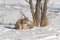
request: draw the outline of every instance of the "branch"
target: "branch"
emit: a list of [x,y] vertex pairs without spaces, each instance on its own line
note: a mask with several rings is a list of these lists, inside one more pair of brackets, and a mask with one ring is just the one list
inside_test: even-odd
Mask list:
[[26,2],[30,4],[29,1],[25,0]]
[[32,21],[28,19],[29,18],[25,16],[21,10],[20,8],[20,11],[25,18],[27,18],[32,24]]
[[54,6],[54,2],[47,8],[47,9],[51,7],[53,4]]
[[27,18],[23,13],[20,8],[20,11],[25,18]]

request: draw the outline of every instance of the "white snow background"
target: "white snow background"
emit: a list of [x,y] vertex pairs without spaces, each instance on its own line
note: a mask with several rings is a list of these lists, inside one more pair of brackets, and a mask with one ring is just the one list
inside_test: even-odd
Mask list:
[[[15,27],[14,25],[18,19],[23,18],[22,14],[21,14],[19,9],[21,9],[21,10],[32,22],[32,17],[30,12],[29,5],[25,0],[0,0],[0,23],[4,23],[2,24],[0,24],[0,40],[60,40],[60,12],[54,13],[56,12],[48,12],[52,9],[48,9],[47,16],[49,20],[49,26],[45,27],[46,28],[41,27],[37,27],[32,29],[20,30],[11,29]],[[48,6],[50,6],[54,1],[54,5],[50,7],[59,7],[60,7],[59,4],[60,6],[60,1],[59,0],[55,1],[57,0],[49,0]],[[13,25],[8,25],[10,23]],[[34,2],[35,5],[35,0],[33,0]],[[5,5],[5,6],[4,7],[4,5]],[[56,5],[57,5],[58,6],[56,6]],[[9,28],[10,28],[10,29],[9,30]]]

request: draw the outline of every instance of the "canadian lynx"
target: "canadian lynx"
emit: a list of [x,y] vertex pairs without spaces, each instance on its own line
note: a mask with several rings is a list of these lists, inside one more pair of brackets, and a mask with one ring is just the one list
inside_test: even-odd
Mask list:
[[15,29],[25,29],[30,28],[28,29],[32,28],[32,25],[30,23],[28,28],[28,24],[29,20],[26,18],[22,19],[17,20],[16,24],[15,25]]

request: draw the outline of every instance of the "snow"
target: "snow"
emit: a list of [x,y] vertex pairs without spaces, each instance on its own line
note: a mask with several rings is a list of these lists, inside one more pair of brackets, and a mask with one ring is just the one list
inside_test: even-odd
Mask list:
[[[51,40],[55,39],[55,40],[59,39],[60,33],[60,32],[57,31],[59,30],[55,31],[51,30],[49,31],[48,29],[40,27],[38,27],[31,29],[21,30],[9,29],[3,27],[5,26],[0,26],[4,28],[1,28],[0,33],[0,39],[2,40],[6,40],[4,39],[9,40],[50,40],[51,38]],[[2,31],[4,32],[1,32]]]
[[[5,8],[0,7],[1,11],[0,9],[0,21],[1,23],[5,23],[5,25],[3,24],[1,25],[0,23],[0,40],[60,40],[60,20],[59,16],[60,18],[60,13],[57,13],[47,12],[48,14],[47,15],[49,19],[49,25],[46,27],[36,27],[32,29],[18,30],[16,30],[14,29],[15,25],[6,25],[10,23],[15,24],[18,19],[22,17],[22,15],[19,10],[13,9],[15,8],[19,9],[23,10],[21,11],[24,12],[25,15],[31,20],[32,20],[32,17],[30,12],[29,5],[26,1],[25,3],[25,0],[17,0],[19,1],[15,0],[5,0],[5,1],[6,4],[11,4],[15,5],[15,4],[18,6],[14,6],[14,8],[9,7],[11,6],[6,5],[5,7]],[[0,0],[0,4],[3,4],[4,2],[4,1]],[[34,2],[35,4],[35,1]],[[23,3],[22,4],[22,2],[23,2]],[[19,5],[20,5],[20,6],[19,7]],[[28,6],[27,7],[27,5],[28,5]]]

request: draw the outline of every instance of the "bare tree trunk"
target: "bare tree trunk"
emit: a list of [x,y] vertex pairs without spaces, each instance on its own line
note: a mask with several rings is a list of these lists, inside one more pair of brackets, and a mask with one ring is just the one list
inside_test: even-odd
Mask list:
[[30,9],[32,14],[33,20],[33,26],[38,26],[39,22],[39,18],[40,20],[39,16],[40,18],[40,4],[41,0],[36,0],[36,7],[35,12],[34,12],[32,0],[29,0],[29,2],[26,0],[30,5]]
[[36,3],[36,8],[35,13],[33,19],[33,26],[38,26],[39,22],[40,12],[40,1],[42,0],[37,0]]
[[34,16],[34,12],[32,0],[29,0],[30,8],[32,14],[32,18]]
[[40,26],[44,27],[48,25],[48,21],[46,16],[47,10],[47,6],[48,0],[44,0],[44,4],[43,11],[41,14],[41,21]]

